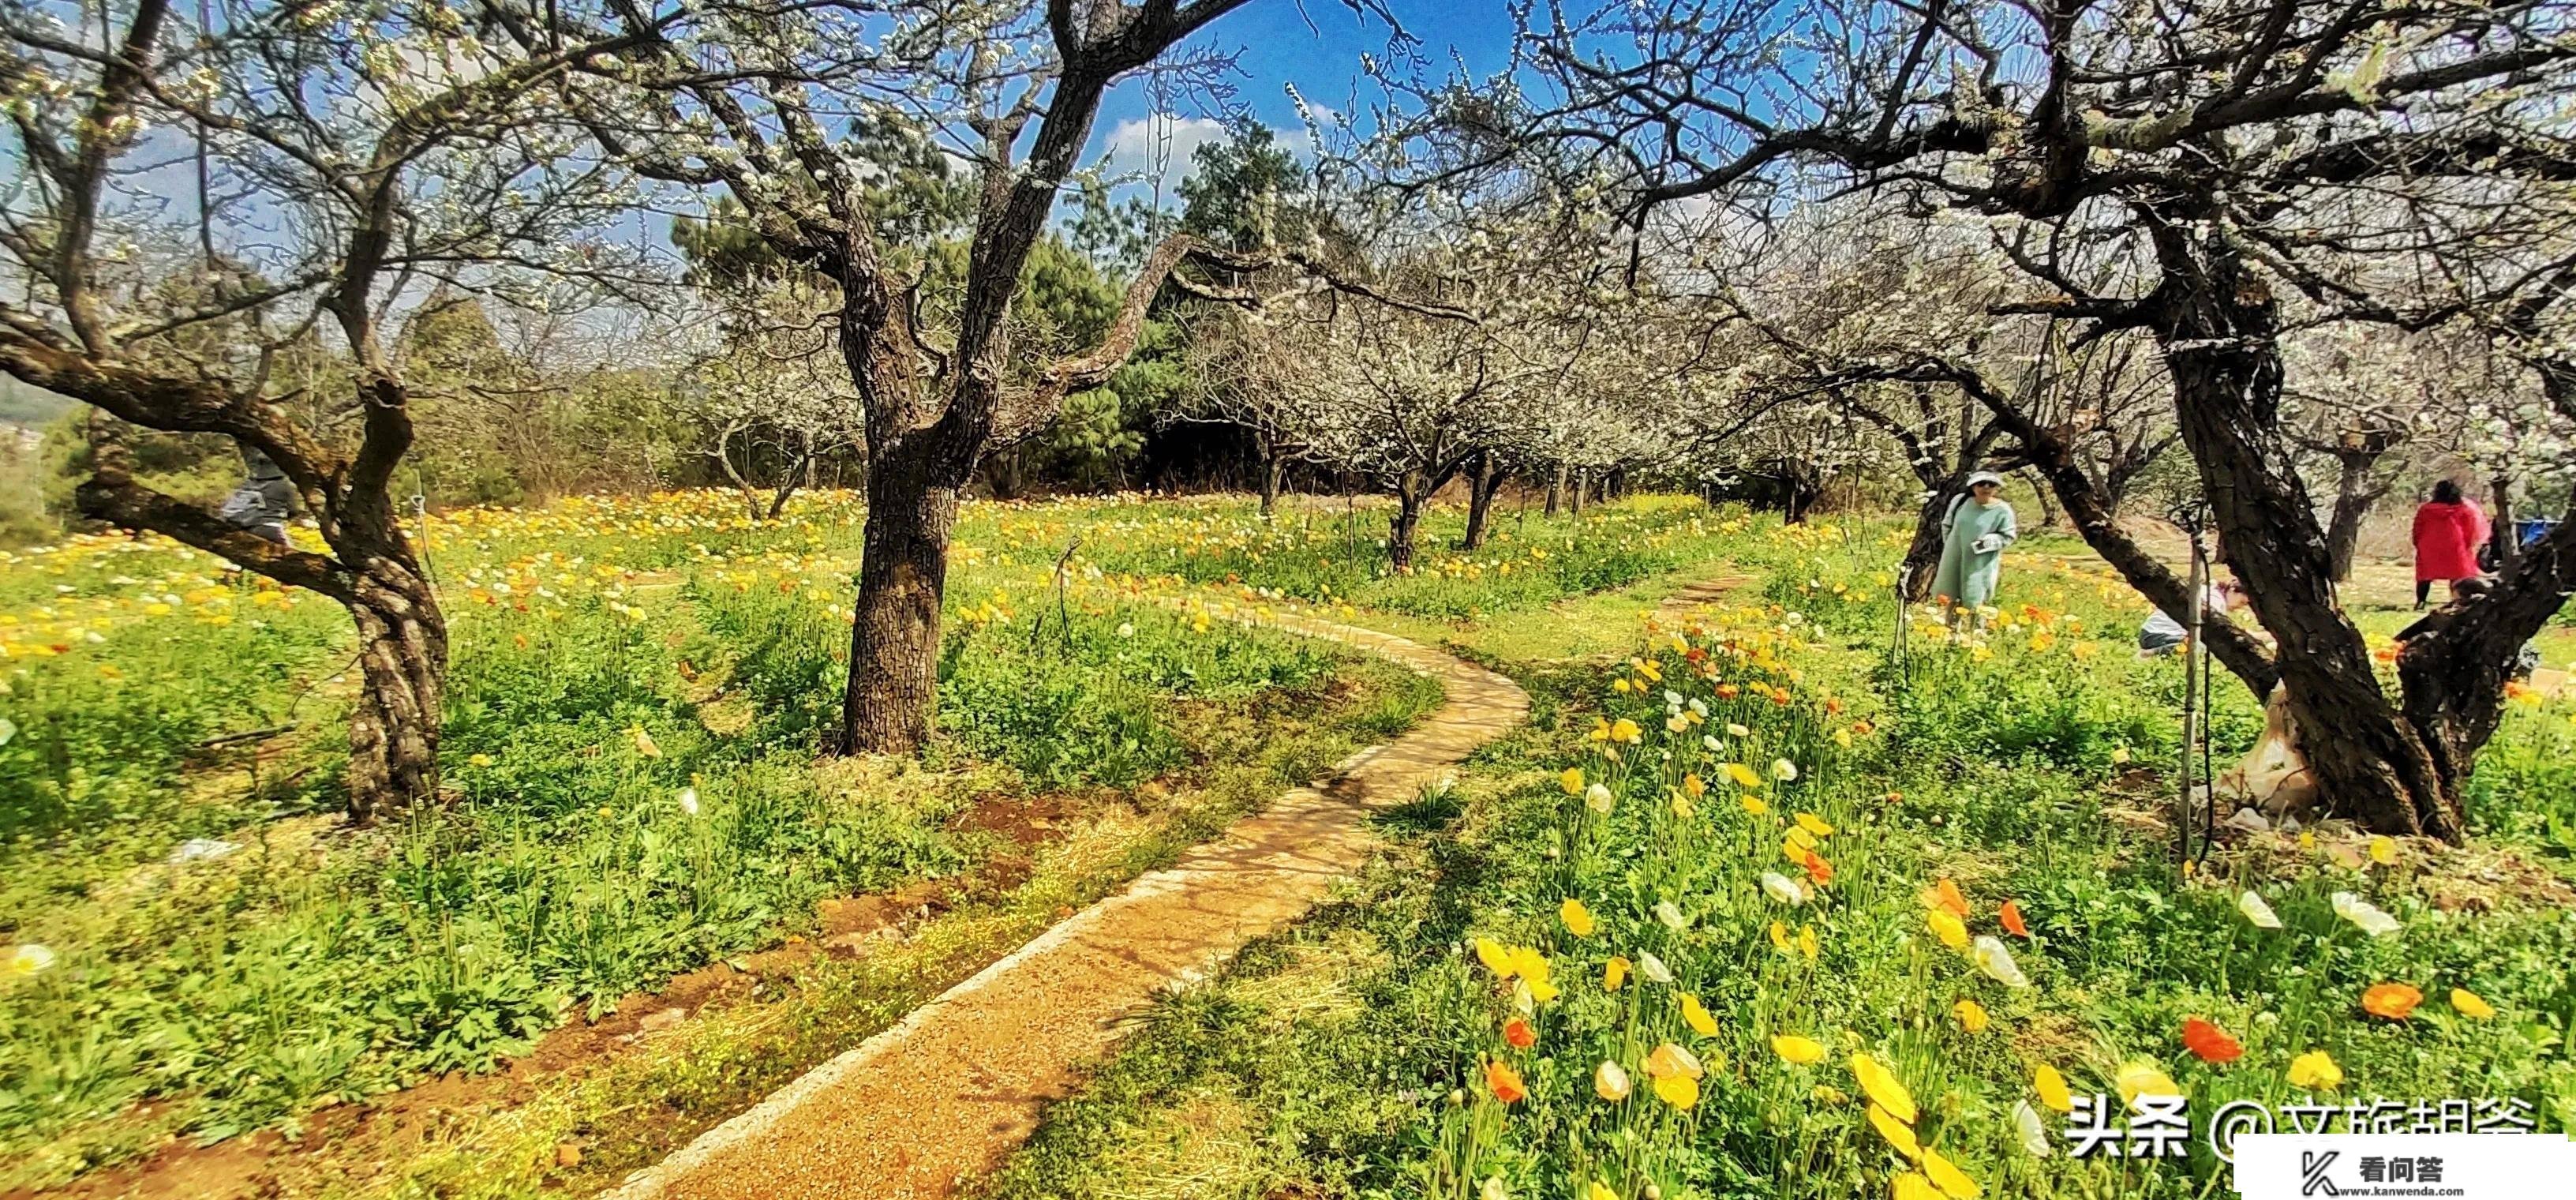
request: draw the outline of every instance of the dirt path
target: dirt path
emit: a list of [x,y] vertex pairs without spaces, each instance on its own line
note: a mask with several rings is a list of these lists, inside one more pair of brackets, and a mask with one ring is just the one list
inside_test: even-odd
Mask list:
[[1526,718],[1529,699],[1509,680],[1403,638],[1308,618],[1282,617],[1281,627],[1367,649],[1440,680],[1448,699],[1422,726],[1340,763],[1331,785],[1294,790],[1170,869],[1147,874],[1119,894],[1073,916],[864,1043],[826,1063],[607,1194],[609,1200],[835,1197],[899,1200],[948,1196],[961,1181],[986,1172],[1033,1130],[1045,1102],[1073,1090],[1081,1067],[1117,1041],[1123,1023],[1161,990],[1202,978],[1245,944],[1303,915],[1336,879],[1359,865],[1372,842],[1370,813],[1410,799],[1441,771]]
[[1658,624],[1666,626],[1676,625],[1695,610],[1714,604],[1735,589],[1755,581],[1756,576],[1729,574],[1693,583],[1673,593],[1658,604],[1654,615]]

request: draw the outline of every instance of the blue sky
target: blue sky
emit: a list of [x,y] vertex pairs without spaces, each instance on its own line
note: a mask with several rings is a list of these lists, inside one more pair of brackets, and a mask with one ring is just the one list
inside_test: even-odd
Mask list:
[[[1292,83],[1310,104],[1344,115],[1355,104],[1363,110],[1381,99],[1359,67],[1363,53],[1385,58],[1389,29],[1382,20],[1363,18],[1337,0],[1254,0],[1213,23],[1191,46],[1239,53],[1236,102],[1293,144],[1303,143],[1303,129],[1284,85]],[[1435,0],[1396,0],[1388,5],[1419,45],[1427,70],[1438,76],[1452,70],[1453,53],[1474,75],[1490,74],[1507,63],[1514,25],[1508,6],[1497,2],[1440,3]],[[1144,171],[1150,100],[1142,81],[1129,80],[1107,96],[1084,165],[1108,156],[1116,174]],[[1186,171],[1191,147],[1223,136],[1214,115],[1183,96],[1168,126],[1171,150],[1167,181]]]

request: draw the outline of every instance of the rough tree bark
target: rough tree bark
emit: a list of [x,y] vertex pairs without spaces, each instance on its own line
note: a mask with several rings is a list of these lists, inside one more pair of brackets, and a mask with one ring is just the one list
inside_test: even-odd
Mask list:
[[1917,521],[1899,570],[1899,578],[1907,603],[1923,603],[1930,600],[1932,583],[1937,573],[1942,547],[1942,525],[1949,503],[1958,490],[1951,483],[1927,490],[1927,498],[1918,508]]
[[1260,476],[1259,493],[1259,515],[1266,520],[1272,518],[1282,485],[1287,464],[1285,454],[1264,442],[1259,469]]
[[1491,506],[1506,473],[1498,456],[1483,451],[1467,473],[1470,491],[1467,521],[1461,548],[1471,551],[1481,548],[1486,539]]
[[1586,505],[1586,499],[1589,488],[1589,468],[1579,468],[1574,472],[1571,496],[1571,515],[1578,518],[1583,515]]
[[2184,213],[2143,210],[2164,278],[2149,300],[2150,321],[2172,373],[2183,441],[2195,459],[2216,525],[2257,617],[2276,640],[2275,668],[2288,693],[2307,761],[2317,773],[2328,804],[2373,831],[2457,840],[2463,832],[2456,764],[2443,762],[2417,725],[2390,703],[2379,685],[2368,645],[2336,602],[2331,556],[2282,431],[2278,410],[2282,380],[2277,305],[2267,285],[2231,245]]
[[2512,500],[2512,477],[2500,474],[2490,479],[2491,525],[2490,541],[2498,570],[2508,568],[2517,560],[2519,548],[2515,534],[2515,515]]
[[1431,466],[1405,469],[1394,478],[1397,511],[1389,517],[1389,564],[1397,574],[1410,574],[1416,549],[1420,517],[1427,501],[1462,470],[1473,455],[1468,451],[1443,460],[1435,457]]
[[2336,494],[2326,531],[2332,581],[2339,584],[2349,581],[2362,529],[2375,505],[2391,490],[2394,482],[2377,471],[2380,461],[2399,441],[2395,432],[2383,430],[2347,430],[2329,447],[2338,465]]
[[155,428],[228,433],[268,454],[294,479],[331,552],[325,555],[280,546],[135,481],[121,423],[102,417],[90,422],[94,469],[74,494],[82,514],[126,528],[159,532],[269,578],[327,596],[348,610],[357,633],[361,688],[350,721],[351,756],[345,776],[350,816],[360,822],[436,800],[448,641],[442,612],[403,528],[387,484],[411,434],[401,384],[380,376],[365,388],[367,440],[358,459],[343,461],[201,381],[159,380],[118,366],[91,364],[17,347],[0,349],[0,366],[16,377],[92,402],[113,418],[151,418]]
[[1546,493],[1543,516],[1551,520],[1558,515],[1563,500],[1568,478],[1568,469],[1564,463],[1559,462],[1552,468]]
[[935,705],[936,669],[949,545],[962,495],[963,478],[921,450],[880,455],[871,447],[862,558],[839,746],[850,751],[909,749],[921,745],[931,733]]

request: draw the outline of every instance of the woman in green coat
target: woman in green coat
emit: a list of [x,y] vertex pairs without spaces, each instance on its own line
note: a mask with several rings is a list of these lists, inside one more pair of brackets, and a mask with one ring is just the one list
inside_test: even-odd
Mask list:
[[1968,493],[1953,499],[1943,521],[1943,548],[1934,583],[1934,593],[1949,603],[1945,616],[1954,626],[1962,612],[1973,612],[1989,604],[1997,584],[2002,550],[2019,536],[2014,510],[2001,499],[2002,479],[1994,473],[1981,471],[1968,476]]

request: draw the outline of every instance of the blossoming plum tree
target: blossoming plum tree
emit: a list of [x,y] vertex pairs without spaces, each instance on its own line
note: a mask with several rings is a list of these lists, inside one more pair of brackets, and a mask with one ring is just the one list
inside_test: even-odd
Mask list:
[[[1012,310],[1023,276],[1111,85],[1138,72],[1159,71],[1172,86],[1224,90],[1225,56],[1166,53],[1246,1],[969,5],[940,0],[846,1],[769,9],[548,5],[549,21],[504,28],[525,47],[596,28],[625,38],[617,54],[589,56],[563,95],[612,157],[651,179],[721,193],[780,257],[827,278],[840,294],[834,320],[843,364],[865,407],[868,506],[843,713],[830,748],[850,752],[912,751],[929,735],[949,542],[963,492],[986,454],[1041,433],[1071,394],[1100,386],[1135,351],[1151,303],[1167,284],[1239,302],[1252,298],[1175,273],[1188,260],[1246,270],[1303,256],[1302,246],[1247,256],[1177,233],[1147,252],[1106,330],[1093,345],[1039,361],[1014,346]],[[836,127],[848,112],[865,128],[899,117],[962,166],[975,202],[954,287],[934,292],[927,272],[894,252],[887,225],[860,139]]]
[[[2338,809],[2379,831],[2461,837],[2460,782],[2500,717],[2504,684],[2521,644],[2576,591],[2576,521],[2509,564],[2491,595],[2406,646],[2394,696],[2381,684],[2363,634],[2336,604],[2328,540],[2291,453],[2282,400],[2284,325],[2322,320],[2476,327],[2531,365],[2545,401],[2517,407],[2536,426],[2576,416],[2576,361],[2566,353],[2571,221],[2561,107],[2576,83],[2559,3],[2437,3],[2390,11],[2340,0],[2194,0],[2178,9],[2101,8],[2082,3],[1826,6],[1789,16],[1766,4],[1663,0],[1532,14],[1521,37],[1536,83],[1420,89],[1468,149],[1436,165],[1441,176],[1468,176],[1542,145],[1539,160],[1615,177],[1635,219],[1683,201],[1768,217],[1825,187],[1867,189],[1981,217],[2024,294],[1994,309],[2053,321],[2074,346],[2134,330],[2154,338],[2212,518],[2278,654],[2217,645],[2230,668],[2260,691],[2284,683],[2310,761]],[[1975,392],[2024,444],[2087,536],[2150,600],[2174,609],[2185,590],[2172,571],[2079,510],[2073,452],[2002,389]],[[1813,53],[1778,54],[1775,30],[1832,28]]]
[[[399,517],[393,479],[413,442],[412,389],[387,328],[438,293],[553,303],[515,285],[530,274],[616,288],[634,276],[593,230],[600,215],[631,199],[614,172],[576,154],[578,140],[527,102],[530,91],[580,58],[616,49],[616,39],[561,39],[523,52],[479,40],[448,9],[299,7],[248,0],[214,6],[199,28],[161,0],[102,6],[98,25],[69,31],[44,7],[14,6],[0,14],[0,50],[12,79],[14,152],[24,178],[0,209],[0,247],[25,290],[0,306],[0,372],[94,406],[92,466],[76,497],[85,515],[169,536],[272,579],[330,596],[356,621],[362,686],[352,721],[347,803],[359,819],[434,797],[448,632],[435,595]],[[222,435],[276,463],[313,517],[323,548],[277,544],[138,480],[124,445],[126,427]]]

